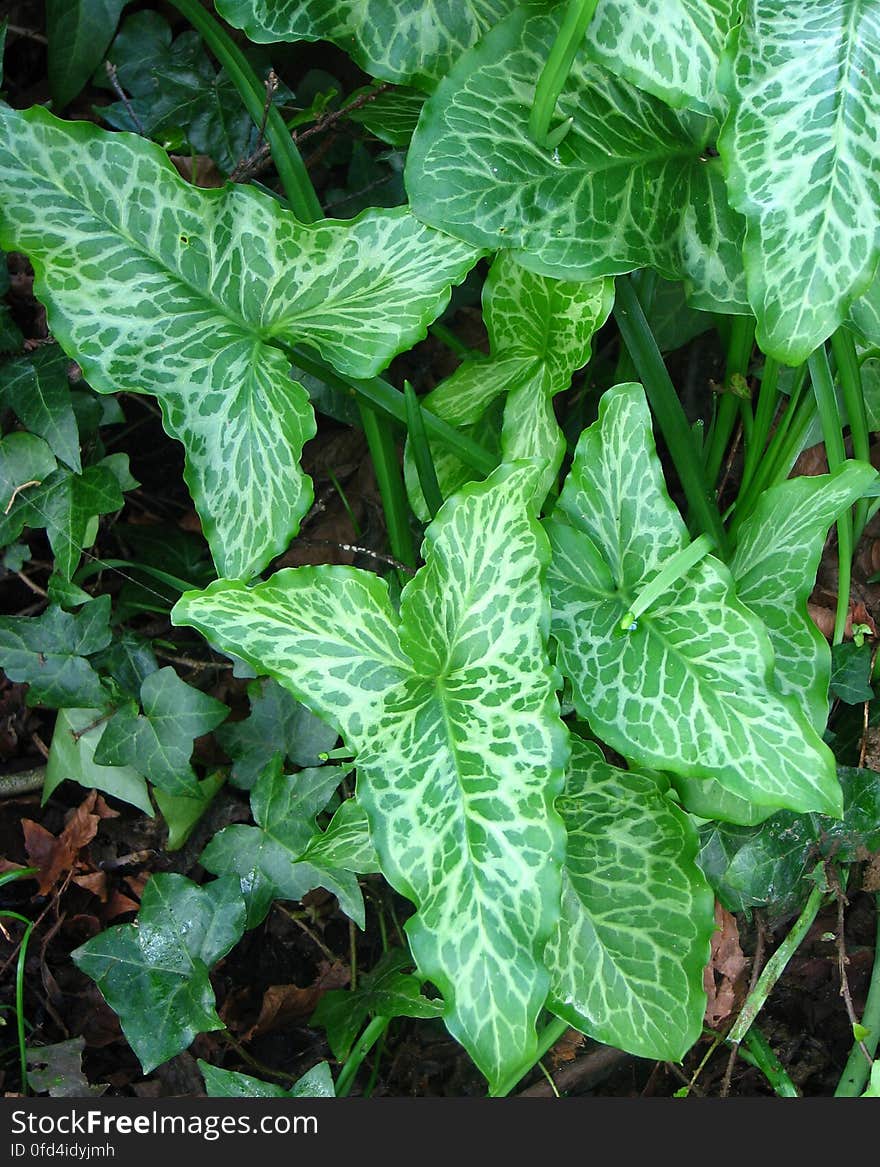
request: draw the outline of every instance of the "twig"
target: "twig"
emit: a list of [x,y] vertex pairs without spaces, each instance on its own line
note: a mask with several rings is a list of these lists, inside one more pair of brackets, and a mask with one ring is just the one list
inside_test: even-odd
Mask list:
[[[756,943],[752,970],[747,994],[747,998],[751,997],[757,983],[764,961],[765,939],[765,932],[762,919],[756,913],[757,927]],[[731,1085],[732,1074],[739,1051],[740,1042],[735,1042],[732,1046],[722,1083],[720,1097],[724,1098],[728,1097]]]
[[117,77],[117,67],[108,60],[104,63],[109,82],[115,93],[123,104],[133,125],[141,136],[146,136],[144,128],[133,108],[132,104],[119,83]]
[[593,1088],[608,1077],[613,1072],[631,1059],[631,1055],[612,1047],[602,1046],[576,1059],[571,1063],[557,1070],[551,1081],[553,1089],[546,1081],[539,1081],[519,1093],[516,1097],[546,1097],[570,1093],[575,1089],[586,1090]]
[[0,798],[15,797],[36,792],[42,789],[45,781],[46,769],[44,765],[35,768],[24,770],[9,774],[0,774]]
[[736,429],[725,464],[721,481],[718,486],[716,496],[720,502],[728,480],[732,470],[733,462],[738,451],[743,435],[743,428],[742,421],[739,419]]
[[7,32],[43,44],[48,44],[48,38],[41,33],[18,25],[7,24]]
[[853,1035],[869,1065],[874,1060],[863,1039],[856,1037],[856,1026],[860,1024],[853,1005],[846,967],[850,962],[846,951],[844,909],[849,903],[840,883],[839,873],[834,869],[829,868],[830,877],[829,882],[836,897],[837,915],[837,925],[835,943],[841,985],[840,994],[843,998],[850,1023],[853,1029]]

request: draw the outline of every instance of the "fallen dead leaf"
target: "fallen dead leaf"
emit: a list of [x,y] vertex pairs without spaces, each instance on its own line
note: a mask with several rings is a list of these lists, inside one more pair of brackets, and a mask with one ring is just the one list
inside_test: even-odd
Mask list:
[[704,987],[707,993],[706,1022],[711,1028],[717,1028],[733,1011],[737,997],[737,984],[748,963],[740,945],[738,927],[735,917],[716,901],[715,910],[716,929],[712,935],[710,959],[704,971]]
[[100,818],[94,811],[97,793],[93,789],[83,802],[71,812],[61,835],[55,836],[38,823],[28,819],[22,820],[26,851],[30,865],[37,868],[38,891],[40,895],[48,895],[68,872],[75,870],[81,851],[96,835]]
[[345,987],[350,981],[350,969],[340,962],[322,962],[318,976],[311,986],[304,988],[291,984],[269,986],[264,993],[259,1015],[255,1023],[241,1037],[246,1042],[272,1031],[308,1018],[314,1011],[321,996],[328,990]]

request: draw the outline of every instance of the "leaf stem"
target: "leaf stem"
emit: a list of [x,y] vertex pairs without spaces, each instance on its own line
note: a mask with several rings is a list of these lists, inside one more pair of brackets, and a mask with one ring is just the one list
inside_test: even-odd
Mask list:
[[739,492],[742,496],[750,484],[758,465],[761,454],[765,452],[774,418],[776,414],[779,397],[778,383],[780,364],[776,359],[768,356],[765,358],[751,438],[746,446],[743,473]]
[[336,1084],[336,1098],[347,1097],[359,1068],[374,1045],[384,1034],[390,1024],[391,1018],[386,1016],[377,1016],[372,1019],[352,1049],[343,1066]]
[[536,1055],[530,1066],[517,1068],[503,1080],[500,1085],[493,1093],[493,1097],[506,1097],[522,1079],[545,1055],[571,1027],[569,1023],[557,1017],[553,1017],[541,1031],[538,1035]]
[[714,545],[711,536],[704,534],[673,555],[653,579],[644,587],[618,625],[623,632],[632,630],[638,617],[692,568],[710,553]]
[[410,381],[404,381],[404,393],[407,410],[407,427],[413,456],[421,490],[431,518],[435,517],[443,503],[443,499],[429,443],[426,434],[421,406]]
[[[847,413],[854,457],[865,462],[870,462],[870,436],[861,378],[861,372],[853,336],[848,328],[840,326],[831,337],[832,351],[836,362],[838,379]],[[860,499],[854,504],[853,539],[858,542],[865,525],[870,500]]]
[[715,417],[709,437],[706,461],[706,479],[713,485],[717,480],[725,450],[730,440],[742,400],[732,390],[735,378],[745,378],[748,372],[754,341],[756,322],[752,316],[734,316],[732,320],[727,355],[724,390],[718,402]]
[[[294,365],[347,394],[362,399],[405,425],[407,420],[406,404],[403,393],[381,378],[360,379],[342,375],[310,351],[297,346],[284,346]],[[497,459],[483,447],[438,417],[429,410],[422,408],[422,416],[428,436],[444,445],[472,469],[485,477],[497,467]]]
[[770,1046],[764,1034],[753,1024],[743,1040],[744,1048],[739,1051],[740,1057],[745,1061],[753,1065],[762,1072],[778,1097],[800,1098],[800,1093]]
[[[15,911],[5,910],[0,913],[0,918],[13,919],[26,925],[19,947],[16,966],[15,992],[16,996],[16,1021],[21,1081],[21,1093],[26,1096],[29,1092],[27,1073],[26,1042],[24,1023],[24,977],[28,945],[31,934],[35,926],[35,922]],[[16,871],[14,878],[22,873]]]
[[303,222],[312,222],[323,218],[323,212],[302,158],[287,129],[279,110],[270,100],[268,104],[265,89],[243,53],[218,21],[196,0],[172,0],[170,1],[200,34],[237,89],[244,105],[257,127],[262,126],[265,118],[265,136],[270,148],[272,157],[292,212]]
[[[833,471],[845,461],[846,455],[841,421],[827,354],[824,343],[812,353],[808,360],[812,384],[821,423],[829,470]],[[853,521],[851,512],[841,516],[837,523],[838,541],[838,591],[833,644],[842,643],[849,608],[853,546]]]
[[584,36],[598,4],[598,0],[570,0],[552,48],[538,80],[529,120],[529,134],[539,146],[550,149],[558,145],[573,124],[573,119],[569,118],[551,132],[550,125],[558,99],[565,85],[573,61],[584,40]]
[[862,1026],[869,1031],[861,1042],[855,1041],[835,1091],[835,1097],[855,1097],[862,1094],[869,1076],[872,1065],[864,1055],[862,1044],[866,1047],[871,1057],[875,1057],[880,1037],[880,892],[875,896],[876,914],[876,927],[874,961],[864,1012],[862,1018]]
[[[823,878],[821,885],[817,883],[813,888],[802,911],[786,937],[767,962],[756,985],[749,995],[735,1023],[729,1032],[726,1039],[729,1044],[738,1045],[745,1037],[789,961],[809,930],[817,915],[826,891]],[[817,878],[823,874],[823,865],[820,861],[813,870],[812,877]]]
[[395,558],[408,567],[416,567],[416,554],[409,522],[409,511],[393,436],[387,415],[379,414],[369,404],[359,403],[361,420],[373,463],[385,517],[390,548]]
[[615,320],[637,368],[651,406],[671,455],[689,505],[693,522],[700,532],[711,536],[722,557],[726,557],[727,540],[713,492],[707,484],[703,471],[702,458],[694,436],[631,281],[624,276],[616,279]]

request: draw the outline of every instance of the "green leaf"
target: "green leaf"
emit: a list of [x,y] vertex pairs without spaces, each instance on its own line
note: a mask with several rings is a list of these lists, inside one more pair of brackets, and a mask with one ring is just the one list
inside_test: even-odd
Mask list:
[[107,594],[86,604],[77,615],[51,605],[38,617],[0,617],[0,665],[10,680],[29,683],[27,699],[29,705],[42,704],[54,708],[104,704],[108,698],[100,678],[86,658],[106,647],[111,639],[109,622],[111,601]]
[[674,107],[684,106],[706,112],[717,112],[719,99],[716,89],[716,74],[726,38],[740,18],[744,0],[600,0],[587,33],[588,56]]
[[668,799],[662,784],[647,776],[607,765],[599,748],[573,736],[571,764],[565,794],[556,801],[568,833],[560,924],[546,951],[551,984],[548,1007],[560,1017],[597,1040],[641,1057],[679,1061],[699,1038],[706,1001],[702,978],[714,925],[714,897],[695,861],[700,842],[691,820]]
[[262,1097],[267,1098],[335,1097],[335,1091],[329,1064],[321,1062],[305,1074],[288,1090],[278,1085],[260,1080],[244,1074],[215,1067],[200,1059],[197,1063],[204,1079],[206,1092],[209,1097],[242,1098]]
[[13,510],[23,524],[35,528],[46,528],[55,559],[56,571],[63,580],[70,582],[85,548],[94,541],[97,525],[93,521],[98,516],[120,510],[124,503],[115,464],[110,464],[110,458],[87,468],[79,475],[60,467],[36,486],[22,493],[16,500]]
[[[490,340],[490,358],[467,359],[436,389],[423,398],[420,404],[456,426],[475,425],[495,399],[506,395],[501,433],[501,460],[542,459],[548,464],[539,490],[547,492],[557,474],[565,452],[565,440],[553,412],[552,397],[570,387],[573,373],[590,360],[592,337],[606,321],[615,296],[612,281],[562,282],[526,270],[508,253],[501,252],[495,260],[483,288],[483,313]],[[442,449],[433,450],[441,474],[441,491],[448,496],[470,476],[456,459],[442,457]],[[410,449],[405,466],[408,494],[417,514],[425,521],[428,516]]]
[[415,130],[425,99],[425,94],[413,89],[402,87],[381,91],[368,87],[350,95],[347,105],[360,96],[376,93],[368,102],[348,115],[351,120],[362,125],[371,133],[385,143],[397,147],[407,147]]
[[420,972],[438,986],[446,1001],[446,1023],[496,1089],[506,1074],[533,1063],[538,1049],[534,1023],[548,991],[542,951],[556,920],[565,833],[551,805],[563,782],[567,748],[547,659],[548,612],[542,584],[548,548],[533,515],[539,467],[520,465],[498,469],[485,483],[467,486],[446,503],[425,536],[425,565],[403,591],[399,619],[391,608],[385,581],[346,567],[300,568],[281,572],[253,589],[225,580],[181,599],[171,615],[272,676],[339,727],[348,747],[357,755],[358,791],[386,879],[420,909],[405,925]]
[[78,360],[89,383],[100,392],[153,392],[161,402],[166,429],[187,448],[186,478],[219,571],[230,576],[251,576],[286,548],[311,500],[311,485],[298,464],[302,445],[316,430],[306,391],[291,379],[283,346],[295,342],[313,346],[345,376],[370,377],[421,336],[447,303],[451,285],[462,279],[478,257],[475,250],[419,225],[405,209],[369,212],[349,223],[300,224],[272,198],[248,186],[205,191],[185,184],[156,145],[126,134],[108,134],[84,123],[61,123],[38,107],[22,114],[0,106],[0,245],[26,252],[36,267],[35,293],[46,303],[52,333]]
[[229,715],[227,705],[184,683],[171,666],[147,674],[141,686],[140,699],[144,712],[141,716],[133,704],[123,706],[107,724],[96,754],[97,761],[103,765],[129,765],[145,776],[159,789],[173,796],[201,798],[200,787],[190,764],[194,739],[212,730]]
[[695,777],[715,778],[728,790],[757,804],[840,813],[841,799],[832,756],[794,697],[779,694],[772,681],[773,652],[767,632],[756,616],[737,599],[729,570],[710,555],[695,564],[649,607],[628,632],[620,624],[641,591],[689,542],[686,526],[667,494],[651,431],[651,418],[641,385],[619,385],[601,398],[599,421],[582,434],[565,487],[547,526],[554,554],[548,575],[559,667],[572,682],[575,706],[601,740],[638,764]]
[[757,806],[751,801],[728,790],[713,778],[693,778],[675,774],[672,780],[676,791],[683,806],[690,814],[700,818],[747,826],[757,825],[771,816],[777,808],[773,806]]
[[875,0],[816,0],[795,15],[789,5],[763,0],[747,0],[745,20],[728,47],[729,57],[724,73],[731,111],[718,142],[733,206],[746,217],[745,263],[750,304],[758,321],[757,340],[762,350],[788,364],[798,365],[846,319],[851,302],[867,290],[877,264],[880,221],[880,145],[872,129],[880,100],[880,75],[876,66],[880,44],[880,4]]
[[861,1097],[865,1098],[869,1097],[876,1098],[880,1098],[880,1060],[875,1060],[871,1069],[870,1079],[866,1088]]
[[415,215],[480,247],[513,250],[524,267],[544,275],[571,280],[591,280],[650,265],[668,279],[683,279],[694,307],[742,314],[747,308],[740,253],[743,224],[728,205],[719,162],[705,153],[717,130],[713,120],[694,113],[673,111],[661,101],[619,80],[583,56],[576,59],[557,105],[561,118],[573,117],[572,129],[553,152],[534,144],[527,128],[535,84],[555,40],[565,6],[522,5],[465,54],[426,104],[407,159],[406,184]]
[[66,780],[74,781],[87,789],[95,788],[136,807],[149,817],[153,817],[154,813],[145,778],[131,767],[116,767],[96,764],[94,760],[95,751],[105,729],[108,715],[104,708],[62,708],[58,713],[51,743],[43,791],[43,804],[47,801],[58,785]]
[[328,1042],[335,1058],[341,1061],[347,1058],[359,1031],[368,1018],[378,1016],[390,1018],[399,1017],[428,1018],[442,1016],[443,1002],[430,1000],[422,996],[420,979],[402,970],[412,966],[410,955],[398,947],[385,953],[375,967],[361,978],[357,990],[331,990],[323,994],[310,1020],[310,1025],[317,1025],[326,1029]]
[[198,796],[174,795],[158,790],[155,793],[156,804],[168,827],[167,850],[172,851],[182,847],[224,783],[223,774],[214,774],[198,782]]
[[0,302],[0,354],[14,353],[20,351],[24,340],[23,335],[15,322],[8,304]]
[[852,863],[880,846],[880,773],[839,766],[838,772],[843,794],[844,807],[842,819],[832,819],[822,815],[797,815],[787,811],[777,813],[756,828],[709,824],[701,829],[702,843],[699,862],[723,903],[734,912],[757,906],[772,905],[777,914],[796,909],[808,895],[809,887],[805,877],[815,864],[817,855],[841,864]]
[[8,545],[19,536],[25,525],[27,515],[24,496],[51,475],[58,465],[48,444],[41,438],[29,433],[15,432],[0,438],[0,546]]
[[832,655],[826,641],[808,614],[807,605],[829,527],[877,480],[877,472],[867,464],[847,462],[832,475],[801,477],[783,482],[762,494],[752,514],[744,521],[730,565],[739,599],[762,621],[770,637],[774,653],[774,682],[780,693],[795,695],[818,733],[824,732],[828,716],[828,692]]
[[225,725],[216,734],[217,741],[233,760],[231,779],[234,785],[247,790],[251,789],[276,753],[280,752],[293,764],[300,767],[320,765],[320,755],[334,747],[338,736],[337,731],[318,718],[274,681],[264,678],[250,684],[247,691],[251,702],[251,713],[245,720]]
[[326,830],[313,836],[303,853],[303,859],[319,866],[340,868],[362,874],[374,873],[381,870],[377,854],[370,835],[368,818],[365,811],[355,797],[344,801],[334,815]]
[[876,697],[871,684],[872,668],[872,646],[867,642],[859,646],[850,641],[834,645],[831,651],[831,662],[830,691],[832,695],[848,704],[856,705],[871,701]]
[[123,691],[128,696],[135,699],[139,697],[142,684],[148,675],[158,670],[159,666],[149,642],[130,630],[124,629],[115,631],[113,639],[106,649],[96,655],[93,663],[96,668],[106,671]]
[[261,922],[275,899],[299,900],[309,891],[321,886],[336,895],[344,912],[364,929],[365,911],[357,881],[350,871],[319,862],[305,861],[304,854],[316,830],[315,817],[327,804],[346,772],[337,767],[329,766],[304,770],[295,775],[287,775],[282,771],[280,754],[257,781],[251,796],[252,812],[257,826],[232,825],[214,835],[199,860],[206,869],[218,874],[235,873],[240,879],[247,904],[249,929]]
[[57,347],[39,349],[28,357],[22,357],[4,364],[0,398],[14,411],[25,428],[43,438],[57,458],[75,472],[82,472],[78,430],[70,398],[67,371],[70,359]]
[[146,1073],[188,1047],[197,1034],[224,1028],[217,1014],[208,970],[238,942],[244,930],[245,910],[237,879],[227,878],[200,887],[178,874],[155,874],[149,879],[144,890],[137,925],[125,924],[109,928],[71,953],[74,961],[82,971],[95,980],[107,1002],[118,1015],[123,1032]]
[[457,0],[452,5],[441,0],[336,0],[331,5],[324,0],[217,0],[217,11],[230,24],[245,31],[248,39],[260,43],[303,40],[330,40],[345,50],[367,73],[387,81],[429,89],[447,72],[452,62],[488,28],[512,9],[516,0]]
[[198,33],[189,29],[172,41],[172,31],[167,22],[155,11],[136,12],[126,19],[108,54],[117,69],[117,80],[129,99],[96,110],[107,123],[116,128],[140,132],[164,143],[184,135],[191,152],[210,156],[224,174],[231,173],[238,161],[249,154],[259,134],[235,86],[225,70],[216,70]]
[[103,1095],[108,1088],[108,1083],[90,1084],[82,1070],[82,1056],[86,1043],[82,1035],[56,1043],[26,1049],[28,1086],[37,1094],[46,1093],[53,1098],[81,1098]]
[[61,110],[77,97],[102,59],[111,41],[126,0],[46,0],[46,11],[48,42],[48,73],[50,87],[55,108]]

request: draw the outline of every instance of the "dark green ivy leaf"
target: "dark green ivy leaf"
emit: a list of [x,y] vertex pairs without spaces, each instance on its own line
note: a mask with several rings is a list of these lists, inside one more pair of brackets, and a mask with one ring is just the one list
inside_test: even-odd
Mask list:
[[54,605],[37,617],[0,617],[0,666],[11,680],[30,684],[27,700],[29,705],[43,704],[52,708],[87,706],[102,707],[108,698],[99,676],[86,658],[106,647],[111,638],[109,623],[111,599],[106,594],[84,605],[78,614],[69,613]]
[[342,911],[364,928],[363,900],[354,873],[318,862],[301,861],[317,829],[314,816],[325,807],[347,771],[331,766],[303,770],[295,775],[284,774],[279,753],[257,781],[251,796],[251,807],[257,826],[232,825],[215,835],[199,859],[206,869],[217,874],[234,873],[239,876],[248,906],[248,927],[254,927],[264,918],[274,898],[298,900],[310,890],[321,886],[338,897]]
[[54,346],[39,349],[32,354],[8,362],[4,367],[0,387],[0,399],[15,413],[25,429],[40,436],[46,441],[57,458],[77,474],[81,472],[79,433],[71,402],[67,371],[69,359],[59,347]]
[[381,1016],[391,1018],[402,1016],[418,1018],[441,1017],[444,1007],[442,1001],[432,1001],[422,995],[420,982],[417,977],[402,970],[412,968],[412,959],[405,950],[397,948],[386,952],[373,970],[362,977],[357,990],[332,990],[324,994],[309,1022],[325,1028],[329,1045],[335,1057],[341,1061],[346,1058],[359,1031],[368,1017]]
[[870,644],[865,642],[860,646],[853,641],[848,641],[832,646],[832,668],[830,684],[830,693],[847,704],[856,705],[873,700],[875,695],[870,682],[872,667],[872,649]]
[[178,874],[156,874],[147,882],[137,923],[115,926],[99,934],[71,954],[78,967],[95,981],[108,1003],[118,1015],[124,1033],[146,1073],[188,1047],[198,1033],[224,1028],[216,1012],[208,970],[236,944],[244,931],[245,909],[237,879],[219,879],[202,888]]
[[288,1090],[278,1085],[260,1080],[244,1074],[215,1067],[200,1059],[198,1065],[204,1079],[207,1095],[211,1097],[243,1098],[260,1097],[296,1098],[307,1097],[335,1097],[335,1090],[329,1066],[326,1062],[321,1062],[306,1073]]
[[247,690],[251,705],[251,715],[242,721],[226,725],[216,734],[217,740],[233,761],[231,782],[242,789],[251,790],[276,752],[282,751],[287,759],[297,767],[319,766],[321,754],[333,748],[338,736],[336,731],[308,710],[274,680],[263,678],[250,684]]
[[104,765],[129,765],[149,778],[156,787],[172,795],[200,798],[200,787],[190,764],[194,739],[212,730],[228,716],[228,707],[223,703],[202,693],[181,680],[173,668],[167,667],[148,674],[141,685],[140,698],[144,715],[139,714],[134,702],[121,707],[108,724],[96,751],[95,760]]

